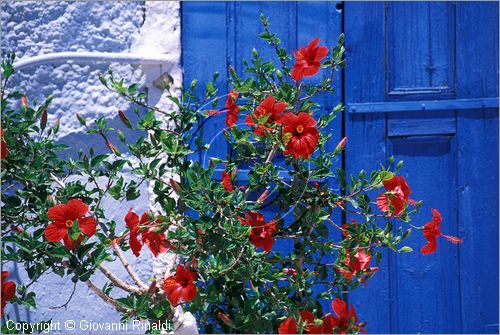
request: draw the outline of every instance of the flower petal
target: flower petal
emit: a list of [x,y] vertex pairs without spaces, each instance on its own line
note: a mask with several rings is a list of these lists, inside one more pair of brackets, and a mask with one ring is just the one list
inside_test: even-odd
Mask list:
[[60,223],[54,222],[48,225],[45,230],[45,236],[49,242],[57,242],[64,238],[64,237],[68,235],[68,229],[64,223]]
[[79,199],[72,199],[67,202],[68,219],[73,221],[83,216],[88,212],[89,208],[89,206],[84,203]]
[[49,208],[48,211],[47,216],[48,214],[49,219],[54,220],[52,221],[64,222],[69,219],[69,215],[67,205],[65,204],[60,204]]
[[90,237],[94,235],[96,231],[97,224],[96,220],[92,217],[85,217],[78,220],[78,225],[80,229],[81,232],[87,236]]
[[142,245],[138,239],[138,229],[131,231],[130,230],[129,243],[130,248],[135,256],[138,257],[140,256],[141,248],[142,250]]
[[278,333],[281,334],[297,334],[298,332],[298,327],[297,322],[294,317],[290,317],[281,323],[278,329]]
[[336,298],[331,304],[334,311],[336,315],[340,318],[341,318],[346,315],[348,311],[346,302],[339,298]]
[[431,254],[435,252],[437,249],[437,241],[435,240],[430,242],[429,242],[421,248],[421,253],[425,255]]
[[139,217],[131,208],[126,215],[125,218],[126,225],[131,231],[138,228],[139,221]]
[[309,43],[307,47],[307,49],[311,50],[315,48],[316,48],[316,47],[319,43],[319,37],[317,37],[310,42]]
[[182,297],[183,289],[181,285],[176,285],[173,290],[171,290],[168,294],[168,298],[171,303],[173,306],[177,306],[179,303]]
[[191,283],[186,287],[182,289],[182,299],[186,302],[192,301],[196,296],[197,294],[197,288],[195,284]]

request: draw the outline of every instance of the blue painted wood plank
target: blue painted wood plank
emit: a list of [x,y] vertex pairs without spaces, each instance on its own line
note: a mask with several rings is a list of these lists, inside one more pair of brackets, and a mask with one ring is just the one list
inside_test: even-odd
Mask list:
[[422,136],[433,135],[452,135],[456,133],[456,126],[455,111],[431,111],[433,112],[419,113],[407,112],[399,113],[397,118],[387,118],[387,136],[390,137]]
[[[385,100],[385,80],[386,76],[384,66],[385,53],[384,36],[384,26],[381,20],[384,16],[384,4],[379,2],[344,2],[344,27],[346,36],[347,64],[345,71],[345,102],[368,102]],[[377,168],[379,163],[386,161],[385,114],[351,114],[347,113],[345,121],[346,135],[350,138],[345,151],[346,167],[347,172],[356,174],[362,169],[369,171]],[[379,270],[366,287],[361,287],[349,293],[349,302],[354,305],[360,319],[368,322],[366,330],[370,333],[387,333],[392,331],[391,325],[389,259],[388,253],[384,251],[384,256]]]
[[[228,91],[227,83],[227,46],[226,31],[227,25],[226,2],[184,2],[182,6],[182,60],[184,71],[184,84],[189,85],[192,80],[197,79],[199,84],[197,92],[201,97],[205,88],[204,83],[211,81],[215,71],[219,72],[220,76],[216,85],[220,99],[218,109],[223,107]],[[221,152],[225,158],[227,151],[227,143],[221,131],[225,126],[225,113],[211,118],[206,122],[199,136],[203,136],[205,143],[211,143],[211,150],[205,155],[200,155],[199,159],[207,165],[210,156],[216,156]],[[209,105],[203,109],[214,109]]]
[[[466,333],[498,333],[499,313],[498,307],[499,301],[498,234],[499,214],[498,179],[498,110],[494,109],[459,111],[457,123],[458,141],[458,217],[460,234],[464,239],[464,243],[460,246],[461,286],[461,305],[462,331]],[[457,9],[457,50],[457,98],[498,97],[498,37],[498,3],[457,2]]]
[[[404,254],[393,254],[391,261],[391,289],[393,301],[392,315],[394,328],[393,333],[460,333],[459,275],[458,246],[447,242],[443,239],[438,242],[438,251],[434,254],[425,256],[420,253],[420,249],[426,242],[420,231],[414,231],[406,244],[414,249],[414,253]],[[432,218],[431,208],[439,209],[443,217],[442,229],[445,234],[457,236],[457,219],[456,212],[457,206],[456,183],[455,136],[418,136],[414,137],[391,139],[389,149],[397,161],[402,160],[406,163],[400,174],[404,175],[412,190],[412,198],[425,201],[414,221],[415,225],[423,225]]]
[[454,57],[453,53],[454,17],[454,4],[450,2],[386,2],[386,22],[388,67],[387,71],[389,96],[402,96],[406,101],[409,94],[429,93],[434,91],[438,94],[445,92],[452,92],[454,88]]

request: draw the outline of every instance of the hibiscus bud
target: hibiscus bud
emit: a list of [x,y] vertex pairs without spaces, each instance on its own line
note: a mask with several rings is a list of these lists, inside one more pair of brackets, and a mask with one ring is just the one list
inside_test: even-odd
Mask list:
[[126,138],[122,131],[118,130],[117,129],[117,134],[120,140],[121,141],[125,143],[126,142]]
[[48,195],[47,198],[47,203],[48,207],[52,207],[56,205],[56,201],[54,196],[52,195]]
[[237,75],[235,70],[233,66],[231,65],[229,65],[228,68],[229,72],[231,76],[231,77],[236,78],[237,78]]
[[40,126],[41,130],[44,130],[46,126],[48,117],[48,113],[47,109],[44,109],[41,115],[40,122]]
[[59,131],[60,125],[60,120],[59,118],[55,120],[53,128],[53,132],[56,133]]
[[220,114],[223,113],[219,110],[208,110],[206,113],[207,116],[211,116]]
[[348,139],[349,138],[345,137],[337,144],[335,151],[338,151],[336,152],[343,150],[345,147]]
[[318,191],[322,190],[320,188],[320,184],[316,181],[313,180],[312,182],[315,187],[317,190]]
[[22,96],[21,99],[21,105],[23,108],[27,107],[28,103],[27,98],[26,96]]
[[86,126],[86,122],[85,120],[80,114],[76,113],[76,116],[81,125]]
[[225,314],[219,311],[218,313],[218,317],[223,321],[223,323],[227,325],[227,326],[231,326],[232,324],[232,322],[229,317]]
[[153,281],[148,289],[148,294],[150,295],[154,295],[156,291],[157,283],[156,285],[156,280],[153,280]]
[[17,226],[13,229],[19,234],[22,234],[24,231],[24,229],[19,226]]
[[190,267],[192,268],[196,268],[198,265],[196,256],[191,262]]
[[180,185],[172,178],[170,178],[169,181],[172,188],[175,192],[175,193],[179,194],[181,190]]
[[281,80],[283,76],[282,72],[278,69],[276,71],[277,78],[280,80]]
[[109,150],[114,154],[118,156],[122,155],[121,154],[121,152],[117,149],[115,145],[108,140],[106,138],[105,142]]
[[336,201],[335,204],[340,207],[344,207],[345,205],[345,201],[343,200],[339,200],[341,201]]
[[131,122],[129,120],[126,116],[124,112],[122,110],[118,110],[118,113],[121,120],[125,125],[128,128],[132,128]]
[[267,188],[259,197],[257,200],[257,203],[263,203],[267,197],[269,193],[269,191]]
[[107,81],[105,77],[102,73],[99,73],[98,76],[99,79],[104,86],[107,87]]
[[290,268],[284,268],[283,270],[284,274],[289,275],[291,275],[296,276],[297,274],[297,273],[296,269]]
[[252,52],[253,55],[256,59],[258,56],[258,51],[254,48],[253,47]]

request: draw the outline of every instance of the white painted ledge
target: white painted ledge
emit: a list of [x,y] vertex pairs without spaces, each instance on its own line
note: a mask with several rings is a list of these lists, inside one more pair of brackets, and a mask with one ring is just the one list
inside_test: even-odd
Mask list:
[[58,52],[24,58],[19,60],[14,63],[14,69],[19,70],[30,67],[48,63],[71,61],[84,62],[108,62],[131,63],[149,65],[156,65],[176,63],[179,61],[171,56],[163,55],[147,55],[135,53],[129,53],[123,52],[119,53],[109,52]]

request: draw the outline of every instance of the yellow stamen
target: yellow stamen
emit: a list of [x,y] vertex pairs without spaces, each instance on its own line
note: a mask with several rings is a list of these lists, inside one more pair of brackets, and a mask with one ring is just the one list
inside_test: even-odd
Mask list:
[[65,223],[68,228],[71,228],[73,225],[73,221],[71,220],[67,220]]

